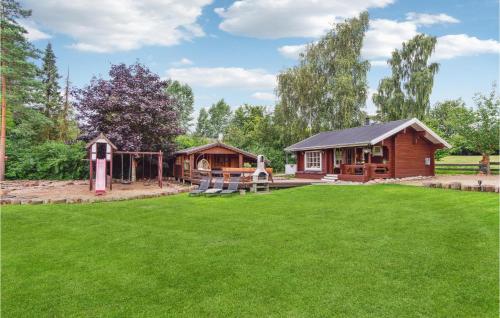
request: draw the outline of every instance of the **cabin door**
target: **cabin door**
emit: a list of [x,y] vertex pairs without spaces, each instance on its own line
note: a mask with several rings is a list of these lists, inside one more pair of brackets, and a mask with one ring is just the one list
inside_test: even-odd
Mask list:
[[342,160],[343,156],[342,150],[343,149],[337,148],[333,150],[333,161],[334,173],[340,173],[340,165],[342,164]]

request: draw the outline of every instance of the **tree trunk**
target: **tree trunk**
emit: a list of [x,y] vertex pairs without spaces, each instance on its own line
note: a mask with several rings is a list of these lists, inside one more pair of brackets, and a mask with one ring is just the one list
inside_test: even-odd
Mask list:
[[489,175],[491,174],[490,159],[490,155],[488,154],[483,154],[483,159],[481,160],[486,167],[486,174]]
[[5,153],[6,141],[6,77],[2,73],[1,82],[2,80],[1,101],[1,117],[0,140],[0,181],[5,180],[5,157],[6,151]]

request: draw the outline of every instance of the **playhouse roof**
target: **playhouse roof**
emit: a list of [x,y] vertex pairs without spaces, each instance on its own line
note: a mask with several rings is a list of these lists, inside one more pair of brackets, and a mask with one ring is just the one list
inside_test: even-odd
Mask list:
[[220,147],[228,149],[238,153],[240,153],[248,157],[256,159],[257,155],[254,154],[243,150],[233,146],[220,142],[213,142],[215,143],[211,143],[199,146],[192,147],[175,152],[175,155],[184,154],[188,155],[191,154],[199,152],[212,148],[216,147]]
[[86,147],[87,149],[91,147],[94,144],[98,142],[110,144],[109,145],[115,150],[119,149],[101,132],[100,134],[89,142],[87,143]]

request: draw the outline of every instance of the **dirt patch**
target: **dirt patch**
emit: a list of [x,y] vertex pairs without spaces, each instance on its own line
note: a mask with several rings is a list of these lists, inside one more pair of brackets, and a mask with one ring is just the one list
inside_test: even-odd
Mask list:
[[156,182],[149,183],[137,182],[130,184],[113,183],[113,190],[108,190],[104,195],[96,196],[94,192],[89,190],[89,181],[77,180],[71,181],[6,181],[2,183],[1,190],[1,195],[2,203],[44,203],[83,202],[121,200],[168,195],[189,191],[189,186],[173,182],[164,182],[163,188],[159,188]]

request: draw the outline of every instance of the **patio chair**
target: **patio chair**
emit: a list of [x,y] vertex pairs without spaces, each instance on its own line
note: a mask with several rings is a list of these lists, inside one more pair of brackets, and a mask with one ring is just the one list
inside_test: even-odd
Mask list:
[[227,189],[220,192],[220,195],[224,195],[237,193],[240,181],[240,177],[238,176],[236,177],[231,177],[229,184]]
[[189,196],[197,196],[203,194],[208,188],[210,184],[210,177],[204,177],[201,181],[199,186],[198,189],[197,189],[190,191]]
[[224,182],[223,177],[216,177],[214,183],[214,187],[209,189],[204,192],[205,195],[215,195],[221,192],[223,189]]

